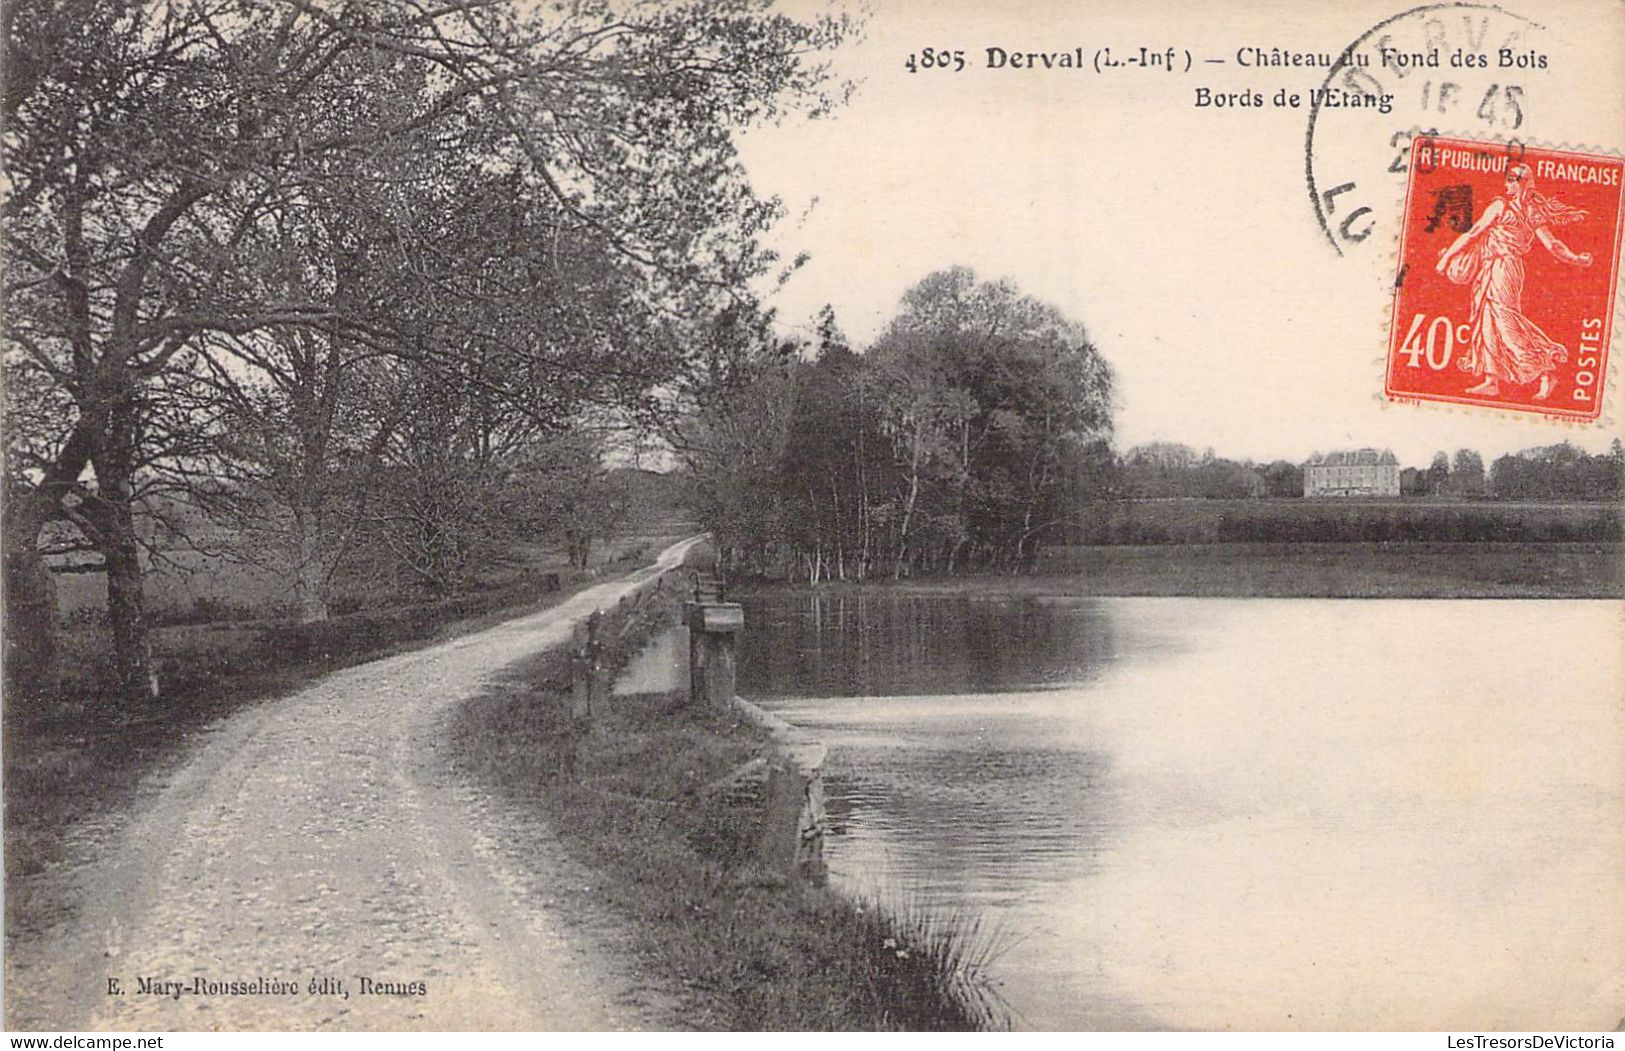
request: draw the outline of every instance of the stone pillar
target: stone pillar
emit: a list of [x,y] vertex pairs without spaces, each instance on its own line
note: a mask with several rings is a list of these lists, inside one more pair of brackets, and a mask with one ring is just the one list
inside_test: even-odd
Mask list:
[[690,631],[690,701],[708,706],[716,710],[728,710],[732,705],[736,690],[737,638],[743,627],[743,608],[736,603],[710,602],[688,603],[688,623]]
[[770,870],[788,875],[795,873],[802,811],[808,782],[787,755],[779,755],[770,760],[766,785],[762,833],[758,855],[763,865]]
[[770,760],[766,785],[762,833],[758,853],[759,860],[768,869],[818,884],[824,881],[826,872],[823,857],[823,844],[825,820],[822,775],[823,746],[819,744],[791,744]]

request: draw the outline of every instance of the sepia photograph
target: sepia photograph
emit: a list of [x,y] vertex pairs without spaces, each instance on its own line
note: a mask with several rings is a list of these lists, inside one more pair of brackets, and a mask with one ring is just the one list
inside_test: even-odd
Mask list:
[[1625,7],[1615,0],[1530,4],[1275,0],[1,0],[0,127],[4,903],[3,1029],[31,1034],[977,1032],[1412,1034],[1426,1045],[1609,1048],[1625,1023],[1625,430],[1616,357],[1625,212]]

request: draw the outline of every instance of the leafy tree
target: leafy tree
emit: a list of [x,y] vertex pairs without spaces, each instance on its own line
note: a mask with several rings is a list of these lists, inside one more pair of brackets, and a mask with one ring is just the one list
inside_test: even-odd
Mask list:
[[1530,484],[1524,469],[1527,462],[1511,454],[1505,454],[1494,461],[1490,469],[1487,485],[1490,494],[1501,499],[1522,499],[1529,495]]
[[[811,580],[884,571],[896,576],[976,565],[1014,567],[1030,564],[1039,543],[1067,535],[1080,518],[1084,483],[1116,474],[1096,471],[1102,439],[1110,433],[1111,372],[1079,325],[1005,283],[981,283],[969,269],[955,268],[930,275],[906,293],[898,316],[866,354],[852,355],[826,313],[812,360],[757,364],[757,379],[706,427],[711,441],[695,447],[728,451],[694,463],[706,521],[740,532],[755,552],[788,551]],[[733,521],[717,496],[723,492],[748,493]]]
[[1429,467],[1425,473],[1425,490],[1430,495],[1440,495],[1446,491],[1450,472],[1450,458],[1444,451],[1435,452]]
[[878,557],[877,508],[884,507],[892,482],[889,465],[873,454],[888,447],[880,413],[881,400],[868,381],[863,359],[851,350],[828,305],[820,313],[812,360],[796,367],[795,404],[779,482],[786,504],[788,537],[803,557],[805,573],[813,582],[826,577],[866,579]]
[[786,516],[779,474],[791,439],[791,421],[796,399],[795,347],[776,340],[767,314],[740,305],[691,324],[687,337],[707,365],[668,399],[663,437],[690,476],[690,497],[695,514],[713,532],[721,562],[758,564],[771,559],[769,549],[782,541]]
[[[422,185],[404,181],[418,216],[410,229],[358,208],[316,218],[346,226],[349,246],[344,253],[304,252],[302,258],[351,260],[369,253],[387,256],[368,263],[348,262],[323,283],[327,295],[375,301],[379,313],[392,309],[401,335],[388,343],[329,330],[281,329],[234,341],[224,349],[241,367],[213,374],[219,400],[232,407],[231,431],[264,439],[246,454],[237,444],[223,471],[247,478],[276,505],[240,518],[248,533],[280,533],[270,553],[296,568],[294,585],[302,618],[325,617],[324,586],[355,551],[358,525],[369,522],[371,539],[406,554],[387,534],[374,489],[388,479],[396,496],[411,467],[389,459],[426,393],[462,392],[440,451],[462,449],[460,482],[502,485],[501,465],[518,463],[526,442],[548,438],[590,405],[626,406],[681,367],[669,342],[654,336],[651,314],[639,306],[639,281],[622,259],[509,176],[493,177],[462,158],[443,161]],[[416,573],[417,558],[401,564],[435,591],[456,586],[462,573]],[[404,271],[389,264],[403,243],[416,246]],[[444,510],[479,514],[480,500],[447,504]]]
[[1125,464],[1132,468],[1149,468],[1161,471],[1182,471],[1191,469],[1201,461],[1193,447],[1179,443],[1160,441],[1154,441],[1133,447],[1124,456]]
[[1271,463],[1262,470],[1267,494],[1274,497],[1301,497],[1303,493],[1303,472],[1300,465],[1280,460]]
[[1302,469],[1281,460],[1266,468],[1218,457],[1213,449],[1207,448],[1200,455],[1189,446],[1168,442],[1151,442],[1132,448],[1125,456],[1125,468],[1135,494],[1151,498],[1244,498],[1268,494],[1283,496],[1302,495]]
[[1449,477],[1449,491],[1458,496],[1480,496],[1484,494],[1486,486],[1485,471],[1481,456],[1475,451],[1468,449],[1461,449],[1456,452],[1452,462]]
[[609,469],[603,452],[608,443],[602,429],[584,420],[580,425],[550,440],[532,445],[505,489],[506,505],[501,516],[510,528],[563,539],[571,566],[587,569],[594,544],[611,535],[629,512],[631,495],[626,475]]
[[[928,276],[904,295],[901,312],[869,352],[903,478],[895,535],[894,574],[921,563],[951,570],[963,560],[987,564],[1026,564],[1044,534],[1062,525],[1076,509],[1057,507],[1053,500],[1067,442],[1110,433],[1111,372],[1080,325],[1005,282],[981,283],[968,268],[957,267]],[[921,495],[930,497],[921,517]]]

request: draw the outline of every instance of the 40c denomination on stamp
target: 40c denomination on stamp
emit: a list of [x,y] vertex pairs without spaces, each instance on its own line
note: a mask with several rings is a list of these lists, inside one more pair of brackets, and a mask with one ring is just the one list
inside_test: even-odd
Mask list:
[[1618,283],[1625,181],[1625,158],[1507,143],[1436,137],[1415,138],[1401,225],[1385,389],[1391,399],[1445,401],[1589,420],[1601,414]]

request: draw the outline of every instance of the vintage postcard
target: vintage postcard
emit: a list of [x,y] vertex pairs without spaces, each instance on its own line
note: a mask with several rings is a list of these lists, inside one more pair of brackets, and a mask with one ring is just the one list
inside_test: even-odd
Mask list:
[[1547,4],[1064,0],[371,0],[18,0],[4,4],[4,1027],[33,1033],[906,1030],[1366,1032],[1545,1035],[1554,1047],[1612,1047],[1625,1009],[1625,465],[1618,341],[1625,189],[1625,9],[1612,0]]

